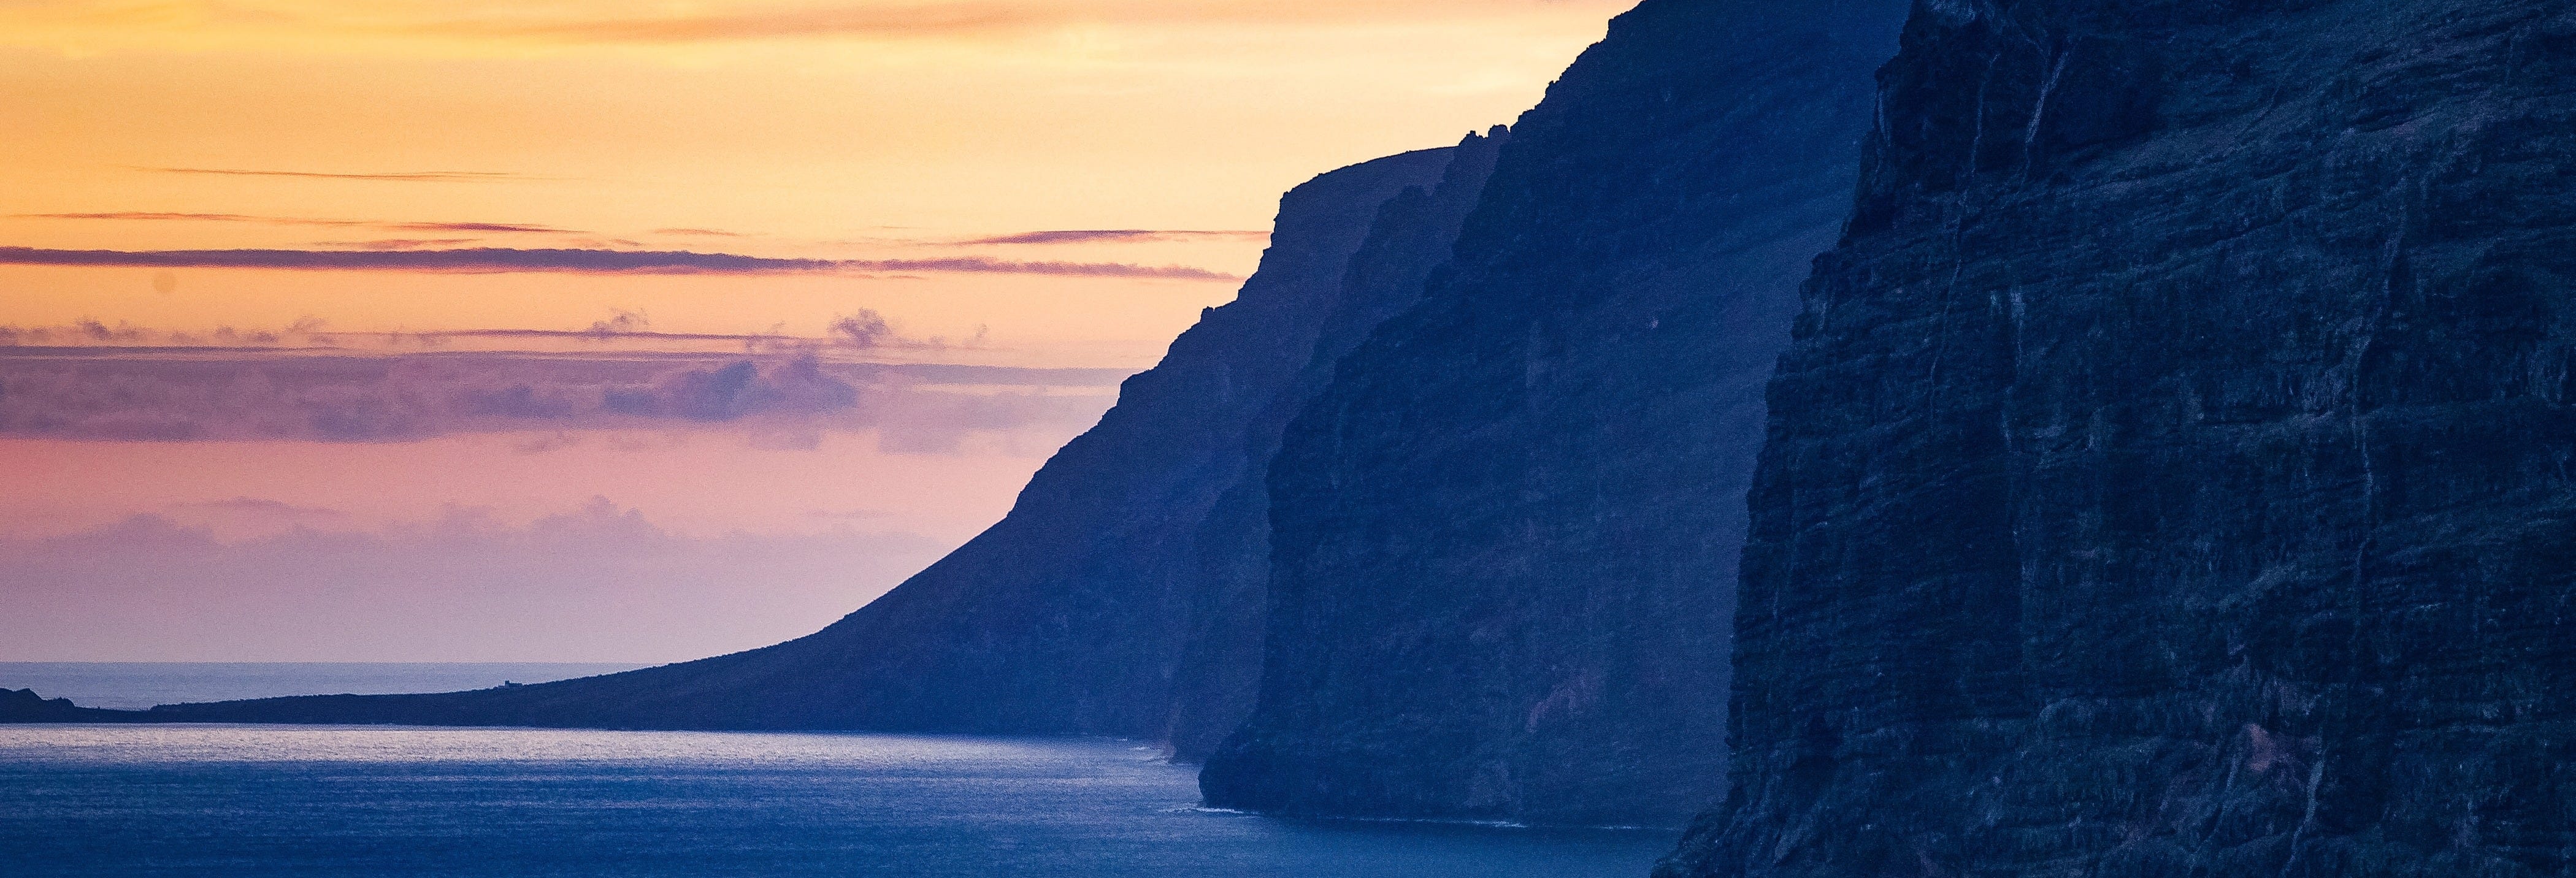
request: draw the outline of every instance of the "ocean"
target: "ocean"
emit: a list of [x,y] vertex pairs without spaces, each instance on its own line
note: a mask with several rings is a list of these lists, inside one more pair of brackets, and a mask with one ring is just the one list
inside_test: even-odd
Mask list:
[[217,701],[320,694],[382,694],[457,691],[495,687],[506,682],[535,683],[614,673],[645,667],[639,664],[570,663],[270,663],[0,662],[0,688],[33,689],[46,698],[69,698],[83,707],[141,709],[164,703]]
[[[256,726],[0,726],[0,876],[226,875],[231,876],[1167,876],[1418,876],[1422,878],[1642,876],[1676,838],[1666,831],[1533,829],[1469,825],[1284,820],[1198,808],[1194,769],[1165,763],[1156,748],[1109,739],[1013,739],[929,736]],[[423,679],[430,666],[385,666],[386,679]],[[0,666],[0,688],[27,688],[29,681]],[[296,689],[292,676],[269,666],[265,679]],[[240,692],[238,682],[208,682],[209,691]],[[186,673],[208,680],[225,676],[200,666]]]

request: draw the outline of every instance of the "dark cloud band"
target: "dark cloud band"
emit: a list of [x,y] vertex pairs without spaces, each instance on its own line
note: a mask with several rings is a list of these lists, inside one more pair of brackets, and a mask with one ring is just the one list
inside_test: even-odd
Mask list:
[[218,222],[345,228],[372,228],[405,231],[498,233],[503,234],[590,234],[577,230],[523,223],[390,221],[263,216],[222,213],[138,212],[51,213],[17,214],[15,218],[63,220],[151,221]]
[[1263,231],[1224,230],[1151,230],[1125,229],[1121,230],[1060,230],[1036,231],[971,240],[962,243],[973,245],[1037,245],[1158,241],[1210,238],[1231,239],[1266,239],[1270,233]]
[[890,449],[954,452],[971,433],[1039,432],[1067,436],[1106,410],[1124,370],[1040,369],[960,364],[884,364],[821,361],[811,352],[774,355],[591,356],[466,351],[388,356],[351,353],[0,347],[0,437],[17,435],[79,440],[400,442],[464,433],[610,430],[732,424],[813,432],[878,430]]
[[939,272],[1222,281],[1240,280],[1237,276],[1190,266],[1000,260],[974,256],[918,259],[844,260],[779,258],[683,251],[475,248],[470,249],[353,251],[260,249],[143,251],[77,250],[0,247],[0,264],[60,266],[513,273],[520,272],[715,274],[778,274],[848,272]]
[[491,182],[515,180],[549,179],[505,172],[451,171],[434,171],[371,173],[344,173],[274,170],[192,168],[168,167],[138,167],[131,170],[159,173],[199,175],[273,177],[390,182]]

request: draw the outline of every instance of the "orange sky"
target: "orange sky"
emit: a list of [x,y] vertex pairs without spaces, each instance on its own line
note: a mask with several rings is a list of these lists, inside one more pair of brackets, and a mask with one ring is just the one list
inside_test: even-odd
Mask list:
[[[577,248],[982,266],[979,270],[843,270],[737,274],[481,273],[0,264],[0,344],[80,344],[85,320],[136,346],[302,329],[280,344],[358,344],[334,333],[583,328],[625,314],[655,332],[824,338],[835,319],[878,314],[891,325],[883,344],[819,349],[827,360],[1139,369],[1255,266],[1279,193],[1325,169],[1435,145],[1516,117],[1627,2],[1620,0],[1042,0],[721,3],[588,0],[56,0],[0,7],[0,248],[75,251]],[[1109,400],[1110,386],[1024,387],[1006,374],[999,389],[861,382],[866,406],[927,406],[799,426],[764,415],[727,423],[573,423],[546,433],[423,432],[346,441],[297,435],[265,440],[102,439],[114,411],[69,434],[51,414],[0,426],[0,568],[28,557],[48,572],[45,651],[0,658],[655,660],[689,658],[709,639],[601,636],[632,650],[519,643],[468,624],[407,619],[402,650],[191,635],[184,655],[119,638],[170,620],[81,634],[81,613],[132,589],[87,581],[74,537],[146,513],[235,542],[289,526],[390,540],[468,508],[493,528],[532,527],[607,502],[665,529],[676,553],[726,534],[866,533],[854,546],[904,546],[835,580],[782,585],[802,607],[859,603],[1006,511],[1021,480]],[[53,405],[151,404],[170,388],[103,383],[73,359],[1,362],[0,381],[44,378]],[[800,609],[715,624],[732,648],[798,635],[830,620]],[[576,339],[540,347],[573,358],[629,355]],[[253,379],[266,352],[220,354]],[[1063,230],[1140,230],[1162,235],[1024,236]]]
[[[0,152],[0,245],[61,248],[342,247],[362,241],[473,239],[449,246],[637,246],[784,255],[860,256],[962,249],[924,244],[1038,229],[1265,229],[1279,192],[1322,170],[1399,151],[1440,145],[1518,114],[1621,5],[1590,0],[1433,0],[1405,3],[1181,0],[775,3],[488,2],[145,2],[72,0],[0,6]],[[56,322],[65,313],[163,324],[152,303],[115,300],[115,283],[149,290],[150,271],[72,282],[18,271],[0,277],[0,324]],[[1026,301],[981,303],[993,285],[911,296],[919,281],[850,281],[838,293],[944,329],[985,321],[972,312],[1031,309]],[[1051,259],[1194,264],[1236,274],[1250,269],[1260,243],[1240,238],[1152,245],[1019,247]],[[49,219],[29,215],[138,212],[292,219],[539,226],[569,233],[450,233],[236,221]],[[508,302],[561,284],[546,277],[460,289],[440,319],[559,320],[560,314]],[[420,323],[415,315],[369,302],[315,303],[316,315],[349,329]],[[289,282],[263,278],[192,282],[267,318],[281,309],[242,289]],[[1183,315],[1231,293],[1216,282],[1198,290],[1142,290],[1160,310]],[[760,295],[767,282],[711,282],[705,298]],[[1136,321],[1134,338],[1167,338],[1176,327],[1170,319]],[[731,232],[731,236],[654,234],[671,228]],[[277,174],[432,175],[374,179]],[[203,320],[203,304],[170,308]]]

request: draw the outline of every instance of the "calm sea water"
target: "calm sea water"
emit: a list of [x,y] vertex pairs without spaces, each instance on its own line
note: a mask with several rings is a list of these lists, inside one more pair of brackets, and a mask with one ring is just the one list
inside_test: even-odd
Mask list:
[[47,698],[69,698],[81,706],[120,709],[143,709],[157,704],[327,694],[379,694],[457,691],[495,687],[505,682],[535,683],[614,673],[645,666],[633,664],[567,663],[144,663],[0,662],[0,688],[33,689]]
[[240,726],[0,726],[0,875],[879,876],[1546,876],[1640,876],[1675,840],[1671,833],[1282,820],[1198,809],[1194,773],[1128,741],[857,735]]

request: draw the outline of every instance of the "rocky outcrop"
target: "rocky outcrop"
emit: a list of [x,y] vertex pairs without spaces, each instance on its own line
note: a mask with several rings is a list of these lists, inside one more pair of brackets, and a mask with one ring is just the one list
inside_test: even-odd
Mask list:
[[2525,0],[2000,0],[1924,2],[1883,78],[1883,108],[1849,237],[1819,265],[1771,392],[1770,439],[1754,489],[1737,630],[1732,796],[1662,869],[1665,876],[2546,876],[2576,869],[2576,441],[2576,6]]
[[0,689],[0,723],[73,723],[114,721],[119,712],[79,707],[67,698],[46,699],[31,689],[20,690]]
[[1320,384],[1308,370],[1315,356],[1337,356],[1385,315],[1412,302],[1429,267],[1439,263],[1498,146],[1499,136],[1470,136],[1460,147],[1408,153],[1328,173],[1287,194],[1263,264],[1233,303],[1207,311],[1156,367],[1125,382],[1118,405],[1035,475],[1006,519],[893,591],[815,635],[765,649],[605,677],[464,693],[313,697],[157,708],[136,718],[175,721],[339,722],[713,729],[844,729],[1159,737],[1169,734],[1202,750],[1248,710],[1257,669],[1260,601],[1239,591],[1261,577],[1242,566],[1266,559],[1266,522],[1237,514],[1287,418]]
[[1676,823],[1715,800],[1722,786],[1728,617],[1746,486],[1762,436],[1763,392],[1811,259],[1832,244],[1851,199],[1860,140],[1871,119],[1869,71],[1892,53],[1902,5],[1651,0],[1620,19],[1518,125],[1457,244],[1454,264],[1434,275],[1422,304],[1388,322],[1340,363],[1330,387],[1289,426],[1268,482],[1273,541],[1266,666],[1256,713],[1208,762],[1201,781],[1209,804],[1292,814],[1578,823]]

